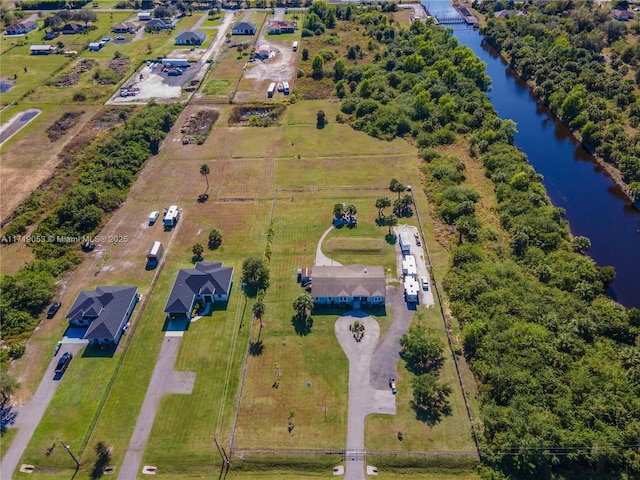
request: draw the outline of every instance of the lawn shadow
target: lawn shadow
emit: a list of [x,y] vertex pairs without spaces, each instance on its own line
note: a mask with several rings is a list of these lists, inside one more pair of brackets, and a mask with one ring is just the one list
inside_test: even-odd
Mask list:
[[250,355],[255,357],[259,356],[263,353],[264,349],[264,345],[261,339],[254,342],[252,340],[250,343],[249,351]]
[[114,342],[107,345],[104,345],[89,343],[85,349],[82,355],[83,358],[109,358],[113,356],[116,350],[117,346]]
[[18,413],[12,410],[12,405],[8,405],[3,402],[0,406],[0,435],[5,433],[8,426],[14,424],[16,420]]
[[291,322],[297,334],[301,336],[305,336],[310,333],[313,325],[313,319],[311,316],[305,317],[298,315],[294,315],[291,320]]
[[[416,419],[423,422],[432,427],[439,423],[442,419],[443,414],[438,411],[428,411],[424,409],[417,406],[412,402],[412,407],[416,415]],[[444,412],[445,415],[450,415],[450,413]]]
[[165,318],[165,322],[163,326],[162,331],[188,331],[190,324],[191,319],[186,317],[174,318],[168,316]]

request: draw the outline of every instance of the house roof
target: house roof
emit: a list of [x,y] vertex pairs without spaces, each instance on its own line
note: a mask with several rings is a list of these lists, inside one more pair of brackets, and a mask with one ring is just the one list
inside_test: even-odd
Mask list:
[[232,29],[235,30],[256,30],[256,25],[248,22],[239,22],[234,25]]
[[91,323],[84,337],[86,339],[94,339],[115,338],[128,310],[136,295],[137,291],[137,286],[100,286],[93,290],[85,290],[80,293],[66,316],[71,321],[78,321],[90,319]]
[[156,28],[154,27],[155,25],[162,26],[168,26],[172,25],[172,23],[164,19],[153,19],[149,21],[145,24],[149,27]]
[[178,273],[164,311],[169,314],[184,314],[188,313],[195,296],[205,294],[228,295],[230,290],[233,271],[233,267],[223,267],[221,262],[197,262],[194,269],[181,269]]
[[633,13],[628,10],[624,9],[613,9],[612,8],[611,13],[616,19],[630,19],[634,17]]
[[312,277],[312,296],[317,297],[339,297],[341,296],[352,297],[360,296],[367,297],[379,296],[386,297],[386,284],[383,266],[350,265],[348,266],[314,266]]
[[74,22],[70,22],[65,25],[64,25],[62,30],[64,31],[65,30],[82,31],[84,27]]
[[198,40],[203,43],[206,38],[206,34],[204,32],[196,30],[194,31],[187,30],[180,33],[176,36],[176,41],[180,40],[189,41]]
[[506,18],[523,15],[525,13],[519,10],[500,10],[502,11],[495,12],[494,15],[497,18]]
[[30,47],[30,51],[46,51],[54,49],[55,48],[51,45],[31,45]]
[[137,25],[131,22],[126,21],[124,22],[118,22],[114,24],[112,28],[114,29],[121,30],[127,29],[129,30],[133,29],[137,29]]
[[270,20],[268,26],[269,29],[276,28],[295,28],[297,23],[289,21],[272,20]]
[[25,30],[30,28],[37,24],[37,22],[31,18],[29,18],[17,23],[13,24],[8,27],[7,26],[7,31],[20,30]]

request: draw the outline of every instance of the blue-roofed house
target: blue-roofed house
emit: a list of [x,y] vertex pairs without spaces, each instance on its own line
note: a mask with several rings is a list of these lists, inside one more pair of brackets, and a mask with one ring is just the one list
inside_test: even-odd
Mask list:
[[222,262],[198,262],[193,269],[181,269],[178,273],[164,311],[170,316],[175,318],[182,317],[190,318],[197,301],[203,301],[207,304],[211,304],[217,301],[228,301],[233,278],[233,267],[223,267]]
[[100,286],[93,290],[85,290],[80,293],[66,316],[71,326],[78,327],[88,327],[83,338],[97,344],[117,344],[123,333],[138,300],[137,286]]

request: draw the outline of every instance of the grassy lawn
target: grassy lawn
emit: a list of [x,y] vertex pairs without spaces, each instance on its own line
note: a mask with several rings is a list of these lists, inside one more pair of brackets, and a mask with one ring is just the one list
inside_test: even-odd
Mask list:
[[[205,259],[234,267],[234,286],[227,307],[191,324],[183,338],[175,369],[197,373],[192,395],[171,395],[163,397],[142,463],[156,465],[166,478],[189,478],[218,473],[219,457],[211,438],[215,434],[225,449],[229,446],[239,392],[241,374],[248,341],[262,341],[262,348],[250,355],[236,432],[234,449],[273,448],[344,448],[346,429],[348,363],[334,333],[335,313],[316,314],[309,335],[298,335],[292,323],[292,301],[304,291],[296,281],[296,268],[313,264],[317,240],[330,225],[333,205],[338,202],[355,203],[358,209],[359,227],[332,231],[326,243],[335,259],[344,263],[381,264],[395,272],[394,248],[383,241],[386,229],[375,226],[375,199],[382,195],[393,196],[386,187],[392,177],[418,186],[416,150],[401,140],[385,143],[333,121],[339,104],[313,100],[290,105],[277,126],[267,128],[229,127],[225,122],[231,106],[221,107],[221,116],[204,145],[181,146],[179,128],[198,106],[188,106],[164,144],[159,156],[149,161],[124,204],[101,233],[130,236],[129,243],[105,246],[101,256],[92,254],[68,279],[62,303],[70,306],[79,290],[101,284],[135,284],[146,294],[154,272],[144,271],[144,253],[153,240],[162,240],[166,249],[171,235],[145,225],[147,212],[178,203],[184,214],[165,255],[166,263],[141,315],[113,357],[80,356],[74,360],[22,460],[51,470],[38,478],[66,478],[72,470],[67,452],[57,447],[47,454],[56,439],[64,438],[85,466],[75,478],[89,478],[97,441],[113,447],[113,465],[122,463],[163,340],[164,306],[178,269],[190,267],[191,247],[196,241],[206,245],[207,232],[215,226],[223,232],[223,245],[214,252],[205,250]],[[468,421],[461,403],[452,363],[447,360],[441,377],[455,389],[451,399],[454,415],[430,430],[414,419],[410,406],[409,372],[403,371],[398,380],[398,416],[368,417],[366,444],[369,450],[445,450],[468,449],[470,440]],[[271,285],[266,296],[266,311],[262,328],[254,324],[250,339],[252,298],[245,301],[239,286],[243,258],[263,254],[272,206],[275,233],[271,258]],[[329,471],[285,474],[231,471],[229,478],[327,478]],[[198,169],[204,161],[212,170],[209,202],[201,204],[195,200],[206,184]],[[415,188],[430,247],[434,242],[425,196]],[[436,276],[443,271],[448,260],[444,249],[434,246],[433,259]],[[442,320],[437,309],[426,311],[424,320],[443,336]],[[316,110],[324,109],[330,122],[322,131],[315,127]],[[427,476],[423,478],[477,478],[464,469],[460,476]],[[379,319],[384,331],[392,320],[390,311]],[[406,434],[401,446],[395,436],[399,430]],[[364,242],[370,247],[361,252],[353,245]],[[53,343],[58,331],[40,341]],[[380,478],[399,478],[400,473],[387,473]],[[277,370],[281,373],[278,387],[273,388]],[[290,433],[286,427],[292,415],[294,428]]]
[[7,450],[11,444],[17,433],[17,429],[9,429],[0,435],[0,458],[3,458]]

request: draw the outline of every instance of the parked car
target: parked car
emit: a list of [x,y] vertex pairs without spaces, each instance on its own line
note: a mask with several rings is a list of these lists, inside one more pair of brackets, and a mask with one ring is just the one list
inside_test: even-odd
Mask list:
[[159,216],[159,211],[152,211],[149,215],[148,219],[149,221],[149,226],[150,226],[154,225],[157,220]]
[[421,283],[423,290],[428,291],[429,287],[429,282],[428,278],[423,276],[422,278],[421,276]]
[[85,242],[84,242],[82,246],[82,250],[85,252],[89,252],[94,250],[96,246],[94,243],[87,241]]
[[61,306],[61,302],[59,301],[55,301],[50,307],[47,312],[47,318],[53,318]]
[[389,380],[389,386],[391,390],[392,394],[396,395],[397,391],[394,377]]
[[74,355],[69,352],[65,352],[59,360],[57,365],[55,369],[55,373],[58,374],[63,374],[66,370],[68,368],[69,364],[73,357],[73,356]]

